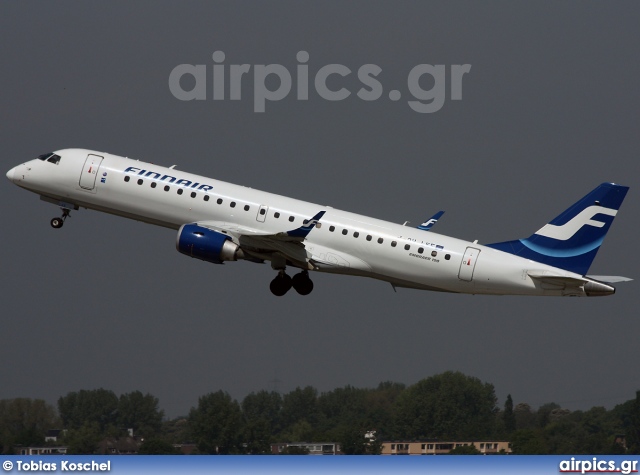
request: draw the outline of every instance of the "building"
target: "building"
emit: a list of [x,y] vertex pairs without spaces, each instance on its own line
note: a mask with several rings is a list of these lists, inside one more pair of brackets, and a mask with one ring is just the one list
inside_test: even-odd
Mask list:
[[503,453],[512,454],[511,443],[506,441],[443,441],[435,439],[428,440],[412,441],[388,441],[382,442],[382,455],[433,455],[446,454],[457,447],[472,445],[483,455]]
[[37,447],[33,446],[27,447],[22,447],[18,446],[14,448],[14,452],[18,455],[66,455],[68,448],[65,446],[59,446]]
[[331,442],[316,442],[314,443],[298,442],[292,443],[281,443],[271,444],[271,450],[272,454],[279,455],[285,453],[306,453],[309,455],[341,455],[342,453],[339,443]]
[[61,438],[65,435],[66,431],[67,430],[55,429],[50,429],[52,430],[48,430],[45,436],[45,442],[58,442],[58,439]]

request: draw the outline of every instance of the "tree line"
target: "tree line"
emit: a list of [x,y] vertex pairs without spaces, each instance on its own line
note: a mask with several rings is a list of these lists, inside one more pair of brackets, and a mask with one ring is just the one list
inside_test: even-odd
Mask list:
[[[451,441],[490,440],[510,440],[514,454],[640,454],[640,390],[635,398],[608,410],[597,406],[587,411],[570,411],[553,402],[534,409],[524,402],[515,404],[511,396],[499,408],[493,385],[462,373],[450,371],[421,380],[411,386],[390,382],[382,382],[375,388],[359,388],[348,386],[321,393],[311,386],[296,389],[285,394],[265,390],[251,393],[239,402],[222,390],[201,396],[187,416],[166,420],[156,397],[136,391],[118,396],[112,391],[103,389],[74,391],[58,399],[57,409],[41,400],[21,398],[0,401],[0,446],[5,454],[11,454],[18,446],[42,446],[47,429],[64,429],[64,439],[56,443],[66,445],[70,454],[91,454],[97,452],[101,440],[126,438],[130,428],[142,441],[138,453],[176,453],[175,444],[194,443],[201,454],[269,454],[273,442],[340,442],[343,452],[350,454],[380,453],[381,441],[435,439]],[[375,442],[364,437],[375,430]],[[623,435],[624,443],[617,437]]]

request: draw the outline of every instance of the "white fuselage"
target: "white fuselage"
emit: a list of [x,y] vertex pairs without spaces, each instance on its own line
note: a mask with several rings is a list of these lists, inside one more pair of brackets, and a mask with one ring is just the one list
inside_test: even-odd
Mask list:
[[[474,294],[563,295],[585,295],[582,288],[544,285],[530,277],[529,273],[582,278],[578,274],[522,258],[481,245],[438,234],[220,181],[157,165],[99,152],[80,149],[68,149],[55,152],[63,158],[56,164],[36,159],[15,167],[7,175],[15,184],[56,202],[97,210],[178,230],[185,223],[215,221],[275,234],[301,227],[303,221],[324,210],[321,225],[310,232],[303,243],[313,270],[371,277],[392,283],[393,286]],[[90,153],[103,158],[97,169],[88,174],[95,174],[95,183],[84,182],[81,187],[81,176],[87,172],[87,158]]]

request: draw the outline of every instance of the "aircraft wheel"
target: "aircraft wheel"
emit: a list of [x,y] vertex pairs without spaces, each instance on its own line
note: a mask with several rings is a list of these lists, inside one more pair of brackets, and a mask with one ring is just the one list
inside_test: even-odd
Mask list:
[[53,228],[58,229],[62,227],[64,223],[63,219],[61,218],[55,217],[57,218],[53,218],[50,223]]
[[277,296],[282,296],[286,294],[290,289],[292,285],[292,281],[291,277],[286,274],[282,273],[277,276],[271,281],[270,285],[270,289],[273,294]]
[[309,277],[307,272],[302,272],[295,275],[292,280],[292,285],[297,292],[301,295],[307,295],[311,293],[314,286],[312,281]]

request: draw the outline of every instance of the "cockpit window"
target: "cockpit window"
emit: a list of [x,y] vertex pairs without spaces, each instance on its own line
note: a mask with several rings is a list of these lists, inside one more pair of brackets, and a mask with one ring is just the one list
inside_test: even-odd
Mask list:
[[38,159],[49,162],[51,163],[58,164],[61,158],[60,156],[55,154],[51,152],[48,153],[44,154],[43,154],[37,157]]

